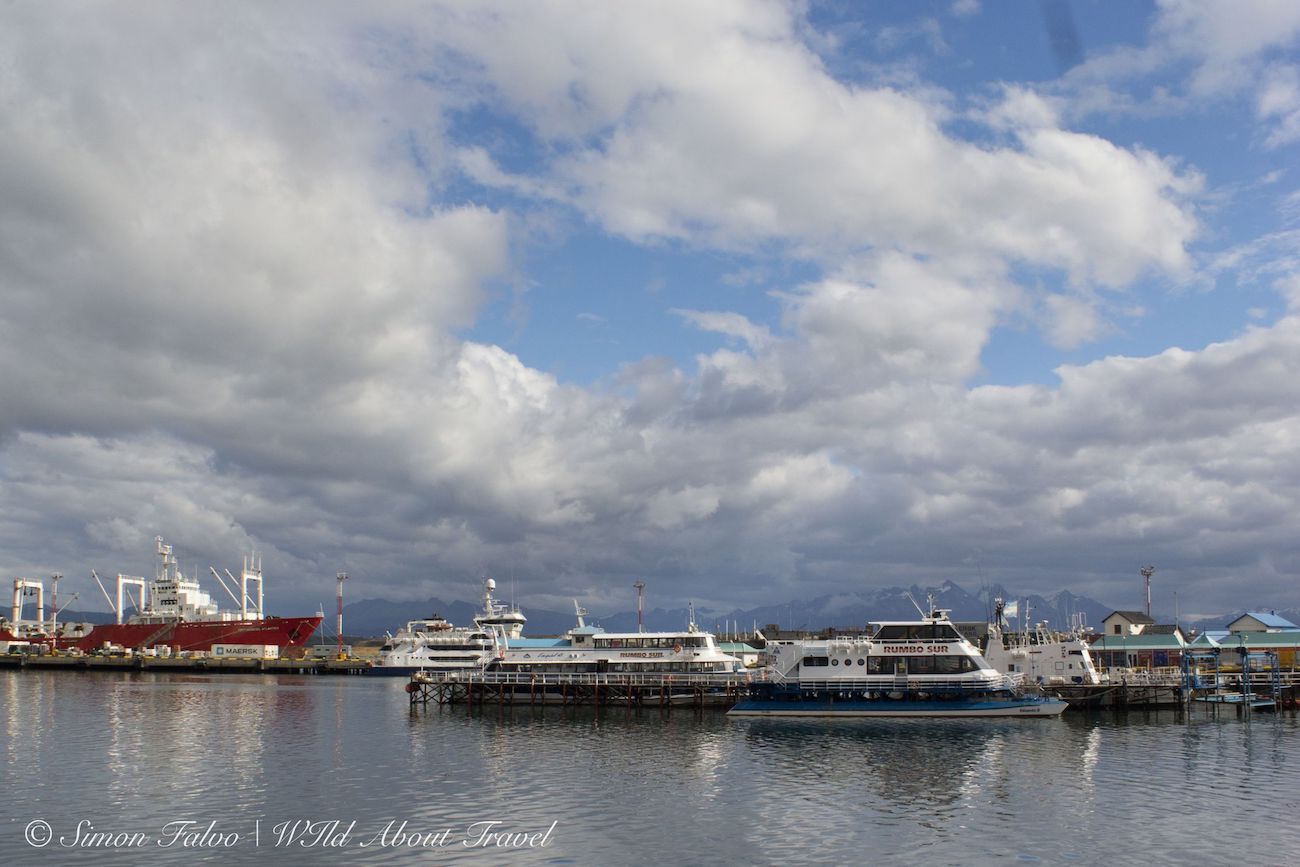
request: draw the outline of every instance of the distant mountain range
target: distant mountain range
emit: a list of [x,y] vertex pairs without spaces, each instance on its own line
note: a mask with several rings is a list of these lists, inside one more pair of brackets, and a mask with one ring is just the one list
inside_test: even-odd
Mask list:
[[[1045,620],[1055,627],[1069,627],[1072,615],[1081,615],[1085,623],[1099,628],[1104,617],[1116,609],[1094,600],[1063,591],[1051,597],[1016,595],[997,584],[973,595],[949,580],[936,587],[897,587],[824,596],[779,604],[724,611],[696,608],[695,617],[700,627],[721,633],[752,634],[755,627],[761,629],[771,623],[787,629],[862,628],[867,622],[914,618],[918,614],[908,595],[924,607],[930,595],[938,607],[950,610],[954,621],[984,621],[992,616],[993,598],[1019,599],[1022,613],[1027,609],[1029,618],[1036,622]],[[431,599],[415,603],[371,598],[344,606],[344,632],[349,635],[378,635],[395,631],[409,620],[439,614],[456,625],[468,625],[479,609],[475,603]],[[528,621],[524,634],[535,636],[562,634],[575,624],[574,613],[524,607]],[[647,631],[683,630],[690,615],[684,607],[673,609],[655,608],[644,613]],[[606,614],[595,612],[586,619],[611,631],[635,631],[637,624],[636,610]]]
[[[910,619],[918,614],[908,595],[923,607],[931,595],[937,607],[949,609],[955,621],[985,621],[992,617],[993,599],[1018,600],[1023,614],[1034,622],[1046,621],[1054,628],[1069,628],[1075,615],[1081,616],[1084,623],[1100,630],[1103,619],[1117,608],[1065,590],[1049,597],[1013,593],[997,584],[972,594],[950,580],[936,587],[897,587],[822,596],[807,600],[794,600],[781,604],[725,611],[696,608],[696,621],[703,629],[746,636],[773,623],[783,628],[817,631],[830,626],[839,629],[859,628],[872,621]],[[469,625],[479,609],[479,603],[430,599],[418,603],[369,598],[344,606],[344,632],[349,636],[379,636],[395,631],[410,620],[439,614],[456,625]],[[561,635],[575,624],[574,612],[526,608],[527,636]],[[690,615],[684,607],[673,609],[656,608],[645,612],[646,628],[654,632],[684,629]],[[594,613],[586,619],[611,631],[635,631],[638,622],[635,610],[608,614]],[[1245,612],[1240,610],[1222,616],[1180,622],[1185,630],[1221,629]],[[65,610],[59,615],[62,622],[113,623],[112,613]],[[1292,622],[1300,625],[1300,608],[1274,612]],[[334,618],[328,614],[320,632],[333,636]],[[1171,622],[1173,617],[1156,617],[1162,622]]]

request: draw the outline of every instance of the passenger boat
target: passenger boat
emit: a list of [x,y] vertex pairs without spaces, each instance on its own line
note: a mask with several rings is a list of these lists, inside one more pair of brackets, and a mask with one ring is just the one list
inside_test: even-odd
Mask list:
[[999,599],[996,604],[994,622],[989,625],[988,638],[983,653],[987,661],[996,669],[1006,674],[1023,676],[1025,684],[1045,688],[1069,685],[1096,685],[1102,682],[1091,656],[1087,634],[1081,622],[1068,631],[1050,630],[1044,622],[1016,631],[1009,630],[1005,617],[1003,600]]
[[498,643],[493,657],[484,668],[488,672],[534,675],[595,673],[600,674],[699,675],[744,671],[740,659],[721,651],[713,634],[700,630],[691,615],[685,631],[637,632],[606,632],[603,628],[584,622],[588,612],[575,602],[577,625],[560,638],[523,638],[506,636],[499,627],[494,628]]
[[770,642],[767,649],[767,680],[753,685],[750,697],[736,704],[728,715],[754,717],[1042,717],[1059,715],[1068,705],[1060,699],[1023,694],[1023,679],[998,672],[954,626],[947,611],[931,608],[917,620],[876,623],[868,635],[818,640]]
[[496,632],[506,639],[519,639],[527,619],[519,609],[496,601],[493,595],[497,585],[493,579],[487,577],[484,582],[484,608],[474,619],[473,627],[457,627],[436,614],[426,619],[410,621],[394,635],[389,636],[381,648],[377,662],[367,673],[384,676],[404,676],[420,671],[453,671],[467,669],[479,670],[493,659],[500,642]]

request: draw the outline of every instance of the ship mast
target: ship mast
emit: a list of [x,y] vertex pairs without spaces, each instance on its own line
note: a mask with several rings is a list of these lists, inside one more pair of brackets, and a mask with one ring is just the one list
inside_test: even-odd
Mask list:
[[644,581],[638,580],[633,585],[637,591],[638,597],[638,605],[637,609],[638,617],[638,633],[644,633],[643,604],[643,592],[646,585]]

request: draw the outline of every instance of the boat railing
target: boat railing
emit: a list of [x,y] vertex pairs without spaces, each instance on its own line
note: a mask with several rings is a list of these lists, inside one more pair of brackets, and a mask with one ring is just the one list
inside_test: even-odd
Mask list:
[[1022,677],[1017,675],[1004,675],[994,678],[969,679],[955,678],[937,678],[923,679],[917,676],[906,677],[891,674],[872,678],[805,679],[787,678],[778,682],[808,690],[857,692],[862,691],[911,691],[915,692],[934,691],[950,692],[955,691],[1018,691],[1023,685]]
[[1100,674],[1102,682],[1114,685],[1147,686],[1175,686],[1181,684],[1183,677],[1181,669],[1177,667],[1170,666],[1151,669],[1142,669],[1111,667]]
[[648,686],[723,687],[764,682],[768,680],[765,672],[758,670],[715,672],[573,672],[558,673],[540,672],[508,672],[473,670],[422,672],[425,682],[450,683],[487,683],[497,685],[532,686],[578,685],[591,686]]

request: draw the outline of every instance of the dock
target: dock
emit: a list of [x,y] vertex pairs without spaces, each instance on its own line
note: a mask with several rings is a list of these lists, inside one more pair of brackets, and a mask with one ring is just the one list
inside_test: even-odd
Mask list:
[[749,694],[753,684],[765,682],[760,675],[748,673],[709,674],[569,673],[562,674],[475,672],[417,672],[407,685],[411,705],[447,704],[564,705],[570,706],[593,705],[640,707],[729,708]]
[[300,674],[323,675],[360,675],[372,667],[370,661],[359,659],[306,658],[302,659],[274,658],[267,659],[194,657],[186,658],[133,655],[109,656],[75,655],[0,654],[0,668],[14,668],[37,671],[137,671],[162,673],[211,674]]
[[1221,708],[1233,708],[1239,713],[1246,707],[1256,711],[1269,711],[1281,708],[1295,710],[1300,696],[1300,671],[1280,669],[1271,654],[1251,655],[1246,669],[1199,665],[1198,654],[1189,654],[1183,668],[1171,667],[1162,671],[1110,671],[1106,681],[1099,684],[1050,685],[1042,688],[1045,693],[1054,694],[1067,701],[1072,708],[1091,709],[1102,708],[1115,710],[1202,707],[1216,713]]

